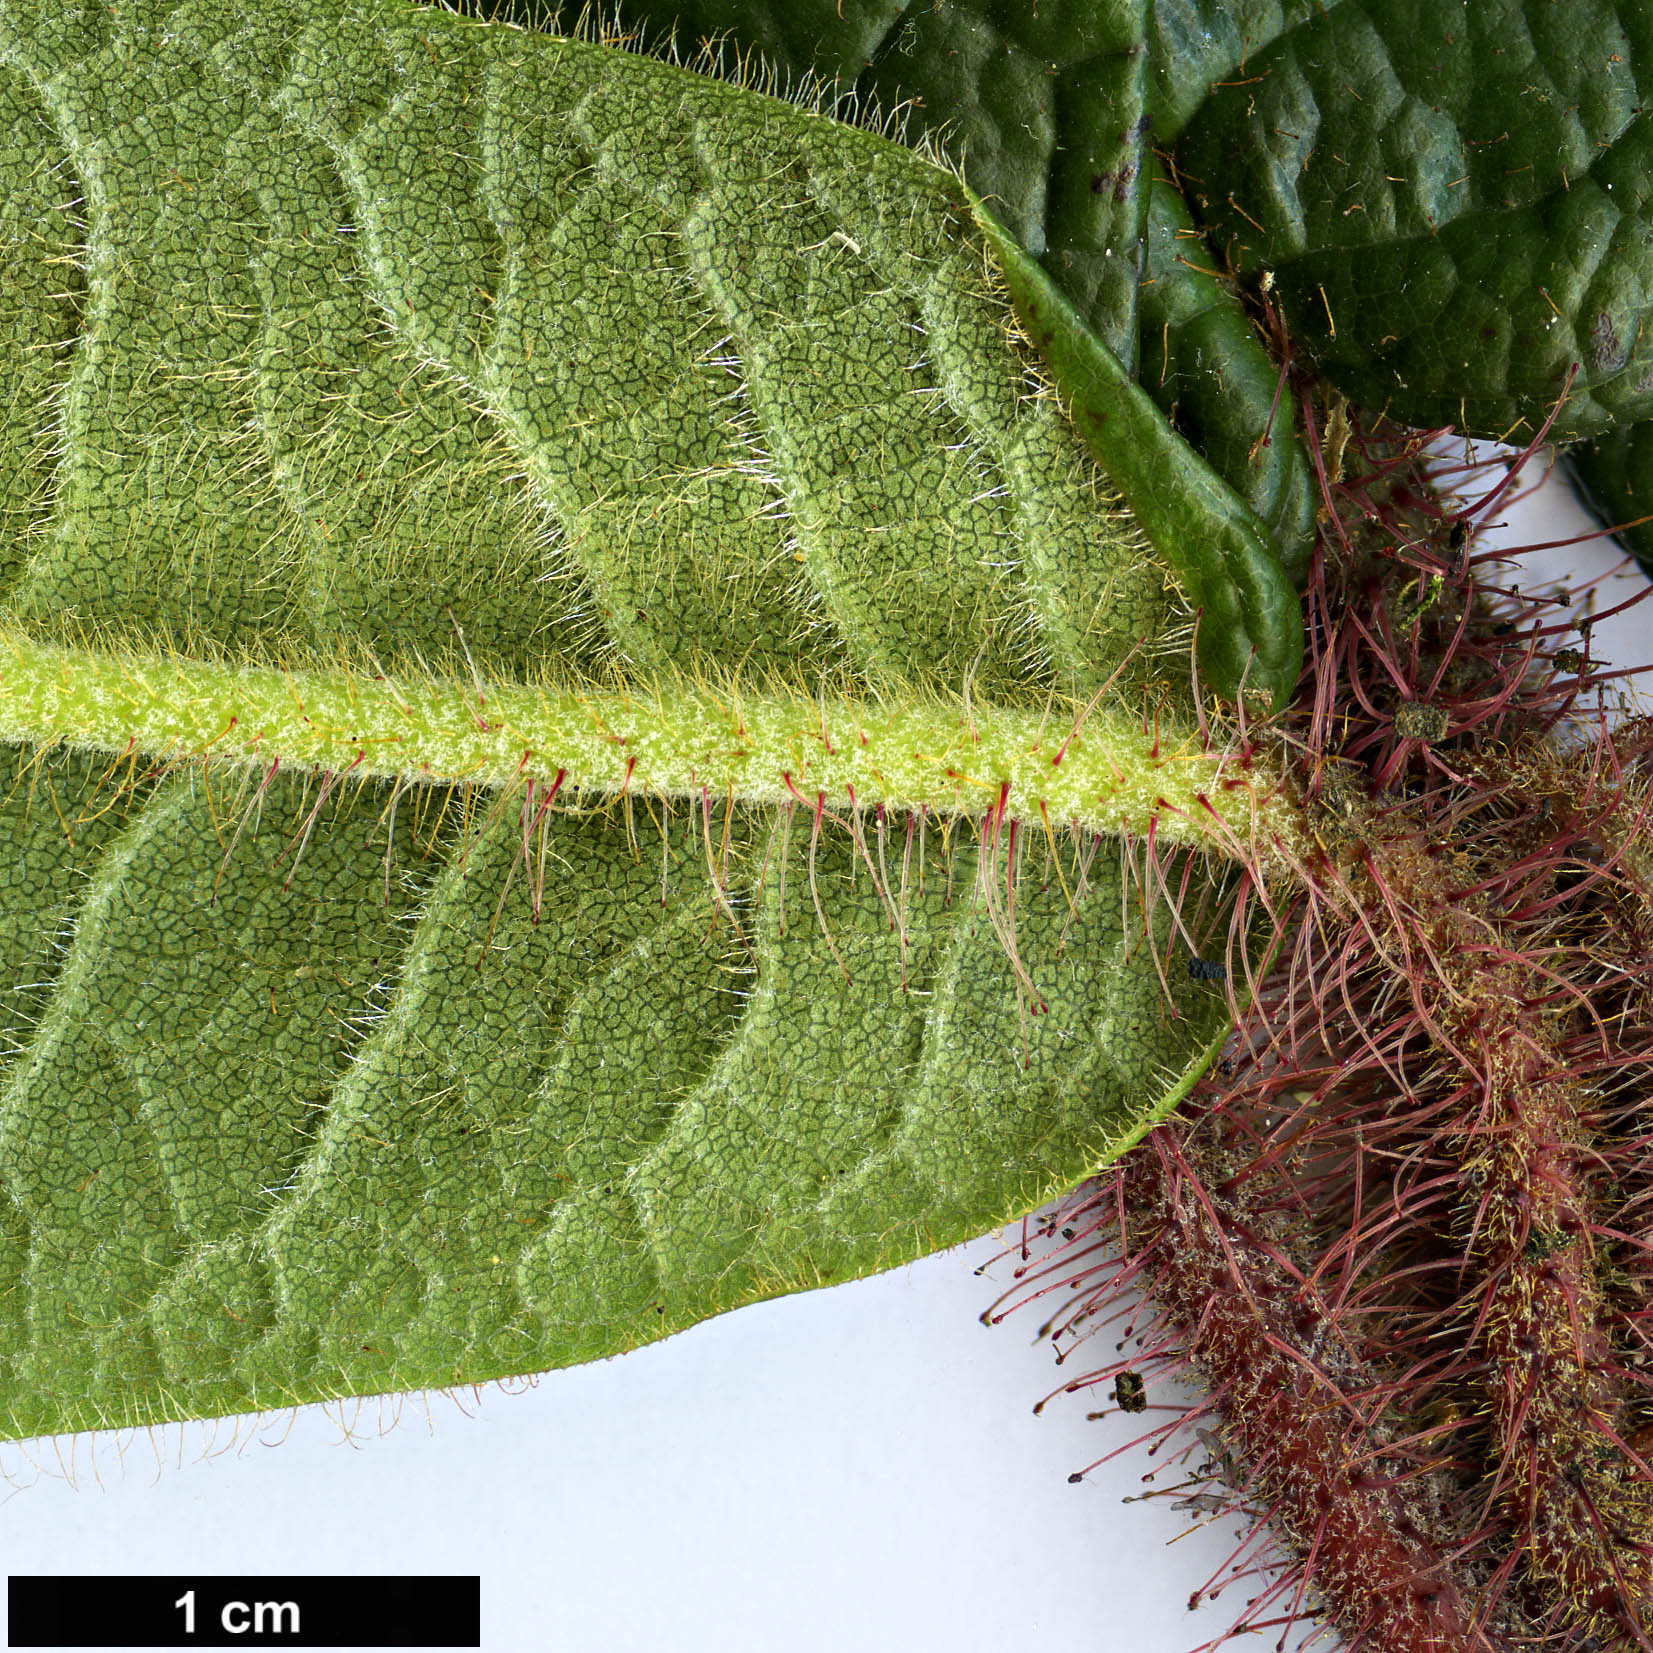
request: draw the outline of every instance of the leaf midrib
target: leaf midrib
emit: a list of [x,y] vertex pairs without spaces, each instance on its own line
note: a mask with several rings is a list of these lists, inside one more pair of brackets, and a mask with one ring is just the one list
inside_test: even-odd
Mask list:
[[1168,718],[1130,713],[1116,701],[1049,699],[1040,711],[993,706],[974,698],[812,696],[796,685],[662,681],[652,689],[397,679],[344,669],[323,673],[69,649],[0,628],[0,739],[87,748],[127,759],[137,753],[167,766],[210,761],[260,771],[298,769],[338,779],[556,789],[597,801],[630,795],[778,807],[1017,819],[1102,832],[1157,832],[1171,842],[1210,842],[1218,817],[1241,828],[1261,823],[1295,841],[1297,820],[1278,771],[1253,754],[1243,759]]

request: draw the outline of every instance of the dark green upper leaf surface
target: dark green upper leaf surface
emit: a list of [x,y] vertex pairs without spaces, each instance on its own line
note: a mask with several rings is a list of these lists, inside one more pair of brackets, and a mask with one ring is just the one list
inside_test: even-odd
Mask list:
[[1179,161],[1198,183],[1196,203],[1246,270],[1272,269],[1289,321],[1344,390],[1416,424],[1459,422],[1480,433],[1531,435],[1577,371],[1555,433],[1585,436],[1653,412],[1653,330],[1645,326],[1653,283],[1653,148],[1643,86],[1653,68],[1653,16],[1645,7],[1588,0],[1465,0],[1452,3],[1351,0],[1287,30],[1249,64],[1244,82],[1217,89],[1179,142]]
[[[1279,373],[1209,246],[1199,234],[1180,191],[1157,160],[1149,180],[1143,284],[1138,295],[1139,371],[1143,385],[1217,473],[1229,481],[1267,524],[1291,577],[1302,580],[1312,546],[1317,492],[1311,468],[1296,434],[1296,411],[1289,396],[1280,396]],[[1254,59],[1283,29],[1309,15],[1320,0],[1154,0],[1148,21],[1154,143],[1169,145],[1208,96],[1228,82],[1245,83]]]
[[1342,0],[1154,0],[1149,14],[1155,140],[1172,141],[1208,96],[1226,82],[1244,84],[1251,71],[1251,62],[1284,30]]
[[1194,225],[1185,201],[1156,158],[1150,189],[1147,266],[1138,301],[1142,343],[1140,382],[1216,474],[1229,480],[1264,523],[1288,577],[1301,584],[1312,549],[1317,491],[1307,458],[1295,432],[1295,410],[1272,357],[1261,348],[1250,318],[1236,301],[1231,284],[1210,267],[1211,251]]
[[1632,552],[1643,569],[1653,575],[1653,521],[1645,520],[1653,517],[1653,421],[1617,425],[1598,439],[1579,443],[1566,452],[1567,465],[1589,505],[1606,527],[1634,524],[1621,529],[1617,537]]

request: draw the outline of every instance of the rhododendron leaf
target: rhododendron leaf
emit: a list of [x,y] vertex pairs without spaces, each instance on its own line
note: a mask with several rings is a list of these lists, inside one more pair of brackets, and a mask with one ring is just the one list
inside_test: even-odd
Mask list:
[[1618,537],[1645,571],[1653,573],[1653,420],[1617,425],[1596,440],[1578,443],[1566,452],[1567,466],[1591,508],[1606,527],[1621,527]]
[[[671,37],[681,53],[714,38],[793,77],[812,74],[900,116],[904,132],[937,141],[1101,340],[1128,365],[1140,363],[1142,384],[1179,429],[1266,523],[1288,565],[1301,572],[1312,536],[1315,491],[1290,400],[1276,401],[1277,372],[1231,285],[1218,276],[1203,242],[1178,239],[1187,211],[1150,196],[1154,148],[1172,135],[1207,88],[1309,7],[1310,0],[1246,0],[1246,4],[1121,0],[1107,5],[1058,7],[966,0],[947,4],[841,5],[831,0],[624,0],[618,14],[655,42]],[[544,10],[531,0],[455,0],[472,10],[530,21]]]
[[1229,257],[1246,272],[1272,271],[1276,301],[1320,368],[1351,396],[1417,425],[1456,423],[1474,432],[1527,440],[1565,395],[1552,434],[1580,438],[1653,414],[1653,330],[1647,324],[1653,281],[1653,229],[1647,184],[1653,149],[1643,87],[1653,60],[1653,21],[1644,8],[1596,0],[1561,6],[1477,0],[1426,6],[1371,0],[1315,10],[1245,62],[1245,74],[1214,90],[1177,143],[1178,164],[1198,183],[1194,204],[1221,232]]
[[1237,830],[1266,800],[1260,771],[1223,777],[1202,749],[1188,696],[1191,623],[1171,574],[1110,490],[1016,332],[971,196],[947,171],[860,129],[641,57],[372,0],[194,0],[51,8],[0,2],[0,518],[4,869],[0,876],[0,1405],[8,1434],[145,1422],[525,1372],[623,1349],[757,1297],[884,1267],[1023,1211],[1132,1142],[1202,1069],[1226,1023],[1223,991],[1187,962],[1223,956],[1229,922],[1220,879],[1176,849],[1228,798]]
[[1317,484],[1295,429],[1295,414],[1281,384],[1279,368],[1264,348],[1231,285],[1214,270],[1184,199],[1156,157],[1150,187],[1146,270],[1140,298],[1141,383],[1213,470],[1230,481],[1264,523],[1284,568],[1301,585],[1313,544]]
[[1312,15],[1329,9],[1345,0],[1155,0],[1150,9],[1149,30],[1154,88],[1154,129],[1159,141],[1175,140],[1208,95],[1228,81],[1244,82],[1251,62],[1286,28],[1298,25]]
[[[617,14],[657,45],[672,37],[680,54],[707,40],[721,41],[796,80],[806,75],[853,91],[856,100],[899,115],[905,135],[934,134],[963,167],[970,185],[1067,293],[1105,342],[1129,364],[1136,351],[1135,310],[1145,231],[1146,198],[1142,186],[1151,138],[1148,0],[1052,8],[972,0],[940,7],[923,4],[842,5],[833,0],[630,0]],[[546,11],[529,0],[464,0],[467,10],[531,23]]]

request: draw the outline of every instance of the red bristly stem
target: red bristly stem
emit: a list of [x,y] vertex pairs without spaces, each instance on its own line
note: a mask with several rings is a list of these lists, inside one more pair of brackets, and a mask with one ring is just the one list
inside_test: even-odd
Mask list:
[[[1321,473],[1325,510],[1306,600],[1309,659],[1295,708],[1273,731],[1301,774],[1307,850],[1276,919],[1287,951],[1260,980],[1238,938],[1252,933],[1237,906],[1230,930],[1229,979],[1248,991],[1224,1057],[1179,1113],[1062,1214],[1068,1244],[1025,1287],[1074,1293],[1050,1326],[1065,1359],[1135,1284],[1157,1305],[1149,1333],[1125,1359],[1156,1383],[1185,1356],[1207,1379],[1207,1396],[1182,1421],[1220,1416],[1222,1441],[1206,1469],[1295,1555],[1229,1634],[1296,1621],[1312,1606],[1361,1651],[1653,1652],[1653,1242],[1644,1237],[1653,1200],[1653,851],[1653,719],[1613,732],[1580,698],[1606,676],[1561,640],[1573,622],[1546,599],[1477,584],[1465,512],[1432,492],[1416,439],[1354,426],[1355,475]],[[1118,1266],[1097,1259],[1117,1230]]]
[[[1528,1580],[1580,1618],[1606,1620],[1639,1648],[1653,1647],[1640,1627],[1653,1587],[1647,1540],[1653,1533],[1653,1504],[1644,1483],[1625,1481],[1626,1395],[1603,1321],[1603,1302],[1593,1257],[1588,1098],[1560,1051],[1553,1017],[1530,1009],[1547,988],[1491,919],[1473,912],[1456,888],[1452,863],[1417,834],[1385,838],[1373,833],[1364,865],[1392,928],[1392,944],[1412,955],[1415,1004],[1441,1055],[1459,1062],[1472,1088],[1461,1130],[1464,1229],[1485,1280],[1469,1336],[1485,1351],[1487,1402],[1497,1426],[1492,1493],[1507,1500],[1524,1544]],[[1522,1557],[1509,1557],[1505,1577]]]
[[1341,1343],[1331,1316],[1298,1271],[1220,1195],[1212,1167],[1193,1168],[1188,1157],[1191,1132],[1168,1126],[1156,1131],[1122,1169],[1126,1203],[1154,1266],[1156,1295],[1186,1328],[1186,1352],[1223,1395],[1225,1434],[1246,1471],[1247,1501],[1272,1512],[1273,1523],[1305,1560],[1316,1590],[1345,1628],[1390,1653],[1482,1653],[1495,1646],[1475,1627],[1468,1582],[1448,1558],[1425,1505],[1405,1480],[1372,1467],[1368,1421],[1349,1397],[1372,1391],[1375,1378]]

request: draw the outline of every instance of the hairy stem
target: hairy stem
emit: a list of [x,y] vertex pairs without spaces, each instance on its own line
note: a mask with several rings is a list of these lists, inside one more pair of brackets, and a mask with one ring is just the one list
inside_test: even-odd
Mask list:
[[1193,1166],[1176,1126],[1162,1127],[1122,1169],[1127,1207],[1153,1238],[1145,1245],[1158,1269],[1154,1294],[1188,1330],[1187,1351],[1222,1396],[1222,1411],[1235,1456],[1248,1468],[1247,1500],[1270,1512],[1274,1526],[1296,1549],[1331,1615],[1348,1634],[1393,1653],[1461,1653],[1493,1646],[1475,1626],[1468,1584],[1451,1562],[1423,1496],[1405,1480],[1371,1466],[1370,1424],[1347,1399],[1375,1389],[1375,1376],[1346,1348],[1317,1293],[1221,1191],[1220,1167]]
[[[1549,991],[1530,954],[1490,919],[1470,910],[1450,861],[1418,835],[1382,838],[1369,839],[1364,867],[1396,927],[1395,943],[1411,956],[1415,1004],[1441,1056],[1460,1065],[1471,1088],[1458,1138],[1464,1191],[1460,1210],[1470,1256],[1483,1278],[1472,1333],[1485,1358],[1485,1395],[1497,1431],[1492,1491],[1507,1501],[1518,1530],[1524,1531],[1527,1580],[1559,1610],[1613,1627],[1639,1648],[1651,1646],[1642,1628],[1653,1599],[1653,1503],[1645,1482],[1626,1479],[1627,1391],[1618,1376],[1594,1254],[1597,1225],[1589,1183],[1593,1152],[1589,1089],[1569,1069],[1553,1016],[1532,1010]],[[1505,1575],[1523,1558],[1512,1554]]]

